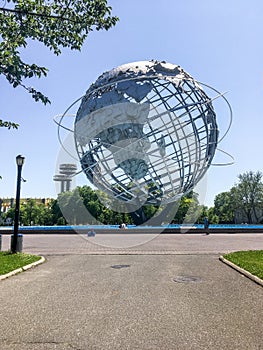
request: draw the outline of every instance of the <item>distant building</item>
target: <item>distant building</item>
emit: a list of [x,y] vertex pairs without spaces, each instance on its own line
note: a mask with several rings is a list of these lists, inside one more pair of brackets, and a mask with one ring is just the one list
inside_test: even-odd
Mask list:
[[0,201],[0,213],[4,213],[8,211],[8,210],[14,206],[14,198],[1,198]]
[[70,186],[72,179],[72,177],[76,174],[77,168],[78,167],[74,164],[61,164],[59,168],[59,174],[55,175],[54,174],[53,180],[57,182],[60,182],[60,192],[70,191]]
[[[6,213],[10,208],[14,207],[15,203],[15,202],[14,198],[0,198],[0,214],[2,213]],[[43,205],[48,206],[52,199],[53,198],[21,198],[20,201],[20,203],[25,203],[29,200],[32,199],[36,201],[36,203],[41,204],[45,204]]]

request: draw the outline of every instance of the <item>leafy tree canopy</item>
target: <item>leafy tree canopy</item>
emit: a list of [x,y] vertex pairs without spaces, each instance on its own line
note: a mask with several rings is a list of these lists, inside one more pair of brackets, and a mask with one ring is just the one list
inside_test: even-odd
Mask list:
[[221,223],[229,224],[234,222],[234,210],[233,199],[231,195],[230,191],[226,192],[223,192],[216,195],[214,202],[214,214],[217,215]]
[[236,209],[242,210],[246,217],[248,223],[256,222],[257,223],[262,220],[263,204],[263,183],[262,181],[263,175],[260,171],[254,172],[250,171],[239,175],[238,178],[239,182],[230,190],[232,198],[233,203],[233,207]]
[[[35,40],[42,43],[56,55],[61,54],[61,48],[67,48],[74,50],[80,50],[89,33],[94,30],[107,30],[114,26],[118,20],[116,16],[111,16],[111,7],[107,5],[107,0],[18,0],[6,0],[0,2],[0,75],[3,75],[13,87],[22,86],[31,94],[35,101],[41,101],[45,104],[50,102],[48,98],[32,87],[26,86],[24,81],[27,78],[47,76],[48,69],[34,63],[24,62],[21,57],[20,50],[26,48],[30,40]],[[0,126],[9,127],[15,127],[15,126],[1,120]]]
[[229,191],[220,193],[215,197],[214,204],[214,214],[218,216],[220,223],[234,223],[236,219],[237,215],[242,217],[242,221],[249,223],[260,223],[263,219],[263,174],[259,171],[255,172],[249,171],[242,174],[238,175],[238,181]]

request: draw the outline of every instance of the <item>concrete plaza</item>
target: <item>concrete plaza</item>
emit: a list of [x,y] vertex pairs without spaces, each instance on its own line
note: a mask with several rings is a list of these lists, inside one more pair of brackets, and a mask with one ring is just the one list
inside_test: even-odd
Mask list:
[[[1,321],[0,350],[38,350],[140,349],[178,349],[263,350],[263,288],[221,262],[217,259],[221,253],[237,250],[263,249],[263,234],[213,235],[161,235],[152,239],[142,236],[138,246],[138,239],[127,234],[124,241],[121,236],[96,237],[93,241],[77,235],[24,235],[24,251],[44,255],[48,259],[45,263],[33,269],[0,282]],[[9,247],[9,236],[3,236],[3,248]],[[118,244],[123,247],[115,248]]]
[[[212,234],[208,236],[204,234],[161,234],[157,235],[145,234],[137,234],[135,235],[127,231],[121,234],[98,234],[94,237],[88,237],[87,235],[69,234],[41,234],[35,235],[27,234],[23,236],[23,251],[30,253],[43,255],[72,254],[162,254],[221,254],[233,251],[263,249],[263,234],[241,233],[243,234]],[[10,249],[10,235],[2,235],[2,249],[6,250]]]

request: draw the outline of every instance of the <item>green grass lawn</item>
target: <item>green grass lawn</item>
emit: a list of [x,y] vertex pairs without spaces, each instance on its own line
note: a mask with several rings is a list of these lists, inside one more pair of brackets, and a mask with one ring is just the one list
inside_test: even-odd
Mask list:
[[19,268],[32,263],[39,260],[42,257],[33,255],[22,253],[12,254],[9,252],[0,252],[0,275],[2,275]]
[[263,250],[258,250],[254,251],[240,251],[227,254],[226,253],[223,257],[228,260],[256,276],[262,279],[263,279]]

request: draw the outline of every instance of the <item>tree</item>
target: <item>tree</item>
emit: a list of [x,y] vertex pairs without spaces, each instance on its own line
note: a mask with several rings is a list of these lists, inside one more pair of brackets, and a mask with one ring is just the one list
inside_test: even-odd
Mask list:
[[183,223],[185,217],[187,213],[192,202],[192,199],[187,196],[183,196],[180,200],[180,203],[177,210],[173,220],[174,223],[178,223],[179,224]]
[[68,224],[74,225],[79,224],[85,224],[90,223],[85,219],[87,214],[83,204],[83,200],[80,196],[78,188],[75,188],[74,190],[66,192],[60,193],[58,196],[58,204],[62,213]]
[[229,224],[234,222],[234,216],[235,212],[234,208],[233,199],[230,191],[226,192],[223,192],[216,195],[214,202],[214,214],[217,216],[220,223]]
[[239,210],[243,213],[246,219],[247,223],[258,223],[262,220],[263,216],[263,186],[262,179],[263,175],[260,171],[254,172],[250,171],[245,173],[238,176],[239,182],[230,190],[234,209]]
[[[26,226],[35,225],[52,225],[53,223],[52,212],[50,208],[51,207],[47,207],[42,203],[37,202],[35,199],[27,199],[27,200],[20,204],[20,222],[21,224]],[[14,207],[10,209],[9,209],[7,213],[5,215],[5,219],[10,217],[13,221],[14,219],[15,213],[15,209]]]
[[51,212],[52,218],[52,225],[65,225],[66,223],[66,222],[61,211],[59,204],[57,199],[52,199],[50,203],[49,208]]
[[[39,91],[32,87],[26,86],[24,80],[28,78],[47,76],[48,69],[33,63],[24,62],[21,57],[20,50],[26,48],[31,40],[39,41],[56,55],[61,54],[62,48],[68,48],[72,50],[80,50],[89,33],[94,30],[107,30],[114,26],[118,20],[116,16],[111,16],[111,7],[107,5],[107,0],[55,0],[51,1],[47,0],[6,0],[3,7],[0,7],[0,72],[14,88],[20,86],[26,89],[32,96],[35,101],[40,101],[46,104],[50,102],[48,98]],[[6,122],[0,119],[0,127],[15,127],[16,123]]]
[[39,223],[39,219],[41,211],[40,208],[34,199],[28,199],[28,200],[20,205],[20,220],[22,224],[28,226],[32,225],[37,224]]
[[200,205],[198,199],[198,194],[192,191],[193,192],[190,192],[187,199],[189,199],[190,200],[187,212],[186,213],[184,219],[184,223],[188,224],[186,223],[192,224],[197,222],[199,218],[203,211],[203,206]]
[[207,211],[207,215],[205,216],[207,216],[210,223],[213,224],[218,224],[219,222],[219,217],[215,214],[214,209],[214,207],[209,208]]
[[250,171],[245,173],[238,175],[238,183],[233,186],[229,191],[220,193],[215,197],[214,204],[214,213],[218,218],[220,223],[234,223],[238,215],[240,222],[255,223],[260,223],[263,218],[263,185],[262,181],[263,175],[260,171],[254,172]]
[[179,201],[177,210],[173,220],[174,223],[182,224],[183,223],[195,223],[198,219],[198,218],[201,214],[203,209],[201,205],[199,205],[198,198],[198,194],[193,191],[190,191],[190,192],[183,196]]

